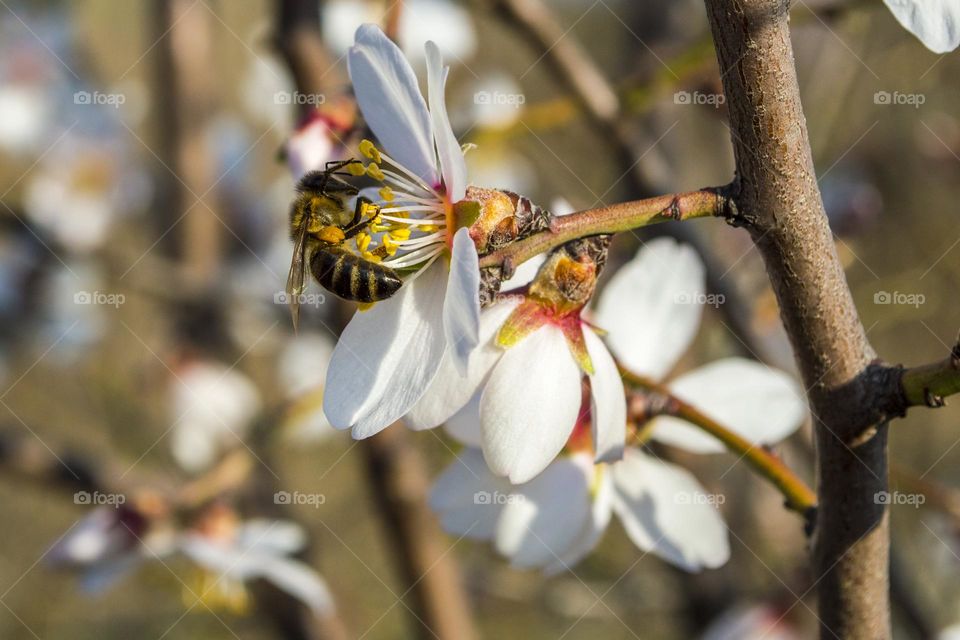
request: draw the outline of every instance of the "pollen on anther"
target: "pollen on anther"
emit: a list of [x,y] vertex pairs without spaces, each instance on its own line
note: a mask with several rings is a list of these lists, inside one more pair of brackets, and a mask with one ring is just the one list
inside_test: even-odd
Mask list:
[[378,192],[381,199],[387,202],[394,201],[394,195],[392,191],[389,186],[383,186]]
[[385,177],[380,168],[378,164],[372,162],[366,166],[366,174],[378,181],[383,181]]
[[368,158],[379,164],[381,161],[381,157],[379,151],[376,147],[373,142],[368,139],[361,140],[359,147],[359,151]]
[[345,166],[348,172],[355,177],[359,177],[365,175],[366,169],[364,165],[360,162],[353,162]]

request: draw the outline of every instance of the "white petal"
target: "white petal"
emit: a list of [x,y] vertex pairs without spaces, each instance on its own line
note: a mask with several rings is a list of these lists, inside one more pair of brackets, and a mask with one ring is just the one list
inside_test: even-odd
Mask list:
[[527,484],[515,486],[513,495],[508,499],[497,527],[495,543],[498,552],[510,558],[513,567],[542,567],[553,563],[568,553],[584,526],[592,517],[592,504],[589,488],[592,475],[592,464],[587,469],[565,455],[554,461],[539,475]]
[[[757,444],[773,444],[791,434],[803,423],[807,413],[802,390],[792,377],[783,372],[752,361],[740,358],[728,358],[711,363],[680,376],[668,384],[673,394],[693,405],[729,429]],[[671,417],[661,417],[654,420],[652,436],[659,441],[698,453],[715,453],[724,451],[724,446],[716,439],[683,420]]]
[[306,535],[302,527],[295,522],[257,518],[244,522],[240,527],[238,533],[238,543],[245,549],[255,552],[271,552],[287,555],[292,554],[304,548],[306,541]]
[[481,397],[480,415],[485,458],[495,475],[506,476],[514,483],[527,482],[543,470],[565,445],[578,416],[581,400],[581,372],[571,356],[562,332],[555,326],[545,325],[506,352],[494,369]]
[[629,537],[640,549],[650,552],[687,571],[719,567],[729,559],[729,546],[726,527],[717,509],[710,504],[710,496],[689,472],[679,467],[648,456],[633,448],[627,448],[623,460],[613,465],[614,490],[613,508],[622,522]]
[[332,595],[325,581],[316,571],[306,564],[292,559],[263,556],[263,561],[259,568],[259,576],[274,584],[278,588],[304,603],[317,614],[326,615],[335,609]]
[[444,325],[444,333],[448,346],[461,373],[466,373],[469,354],[479,343],[480,304],[479,297],[480,275],[477,251],[467,228],[461,228],[454,236],[446,295],[443,303]]
[[[594,466],[594,481],[595,487],[592,498],[591,516],[585,523],[565,553],[548,565],[543,571],[548,575],[553,575],[570,569],[593,550],[604,534],[609,524],[612,513],[612,506],[613,484],[609,467],[604,465]],[[592,466],[594,462],[584,455],[584,461]]]
[[317,613],[322,614],[333,610],[333,601],[325,582],[312,568],[300,562],[276,554],[252,552],[239,546],[229,546],[213,543],[197,534],[185,534],[180,543],[181,550],[196,563],[216,573],[221,580],[232,580],[247,581],[258,578],[266,579],[282,590],[302,601]]
[[439,515],[443,528],[450,534],[481,540],[491,539],[494,535],[496,524],[511,488],[508,482],[492,475],[487,467],[480,450],[467,448],[453,461],[435,481],[429,496],[430,507]]
[[883,0],[901,25],[916,36],[927,48],[936,53],[944,53],[954,50],[960,43],[960,2],[956,0]]
[[437,261],[412,282],[407,283],[393,297],[378,303],[370,310],[356,314],[344,330],[331,357],[324,393],[324,412],[332,425],[341,429],[353,426],[353,437],[362,438],[378,432],[403,415],[421,398],[438,370],[445,348],[442,323],[442,309],[446,280],[446,267]]
[[591,388],[591,418],[596,462],[610,462],[620,459],[624,448],[626,436],[626,415],[627,411],[624,387],[614,359],[598,336],[586,326],[583,331],[587,348],[595,370],[594,375],[590,376]]
[[444,91],[448,68],[443,66],[442,58],[438,48],[431,40],[425,44],[428,79],[428,92],[429,106],[437,150],[440,161],[447,196],[452,203],[463,199],[466,187],[466,168],[463,152],[453,132],[447,113],[444,97]]
[[480,346],[469,354],[466,376],[462,374],[457,366],[451,349],[446,350],[438,372],[424,395],[404,418],[406,425],[410,428],[417,430],[433,428],[445,422],[457,412],[475,395],[495,364],[504,353],[503,349],[494,343],[496,333],[518,303],[512,301],[495,305],[485,310],[480,316],[479,340]]
[[460,410],[444,422],[444,429],[448,435],[464,445],[481,449],[483,440],[480,419],[480,404],[481,394],[479,390]]
[[540,254],[520,264],[516,269],[510,278],[502,282],[500,290],[504,292],[529,284],[536,276],[539,269],[546,260],[546,254]]
[[652,240],[637,253],[636,257],[617,271],[602,291],[596,311],[596,324],[608,332],[607,343],[615,355],[633,372],[659,380],[667,374],[690,344],[695,336],[700,321],[705,283],[704,266],[693,249],[667,238]]
[[357,29],[355,43],[348,53],[348,67],[358,104],[368,124],[389,155],[431,185],[439,183],[429,114],[414,73],[401,51],[376,25],[366,24]]

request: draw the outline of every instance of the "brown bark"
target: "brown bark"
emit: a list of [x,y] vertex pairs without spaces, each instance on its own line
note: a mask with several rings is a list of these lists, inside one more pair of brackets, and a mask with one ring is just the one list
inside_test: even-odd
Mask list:
[[817,582],[822,638],[871,639],[890,638],[888,583],[888,514],[874,495],[887,489],[885,401],[897,379],[888,368],[876,365],[839,262],[818,189],[800,99],[788,25],[789,3],[778,0],[705,0],[726,94],[738,176],[734,197],[739,209],[739,222],[748,228],[764,260],[808,393],[814,420],[817,444],[819,505],[814,534],[814,578]]

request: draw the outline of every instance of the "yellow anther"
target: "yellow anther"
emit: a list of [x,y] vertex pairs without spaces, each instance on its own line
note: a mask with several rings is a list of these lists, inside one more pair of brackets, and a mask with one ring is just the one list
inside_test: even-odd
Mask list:
[[361,254],[363,258],[371,262],[380,263],[382,260],[380,256],[373,253],[369,251],[363,251]]
[[361,233],[357,235],[356,243],[357,241],[357,246],[361,253],[366,252],[372,240],[371,236],[365,233]]
[[410,238],[411,230],[408,228],[396,228],[391,231],[389,235],[394,240],[406,240]]
[[365,175],[366,171],[365,167],[362,163],[358,161],[359,162],[353,162],[345,166],[347,170],[351,175],[358,177]]
[[382,181],[385,179],[383,174],[379,166],[375,163],[371,162],[366,169],[366,174],[378,181]]
[[420,228],[426,233],[433,233],[437,231],[438,231],[438,226],[434,225],[427,225]]
[[363,139],[359,146],[359,150],[363,155],[377,163],[381,163],[381,158],[379,150],[376,147],[373,142],[368,139]]
[[394,195],[392,191],[389,186],[383,186],[378,192],[381,199],[387,202],[394,200]]

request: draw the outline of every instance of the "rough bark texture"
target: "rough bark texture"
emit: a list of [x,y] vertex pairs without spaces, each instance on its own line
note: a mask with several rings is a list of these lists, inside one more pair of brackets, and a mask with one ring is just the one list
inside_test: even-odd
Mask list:
[[714,38],[727,101],[738,174],[736,197],[742,224],[747,227],[764,259],[809,396],[816,431],[819,505],[814,534],[814,579],[818,587],[822,638],[873,639],[890,638],[888,587],[888,520],[886,509],[874,496],[887,488],[885,401],[896,378],[888,368],[873,364],[875,356],[867,340],[838,259],[816,181],[800,99],[788,27],[789,2],[777,0],[705,0]]

